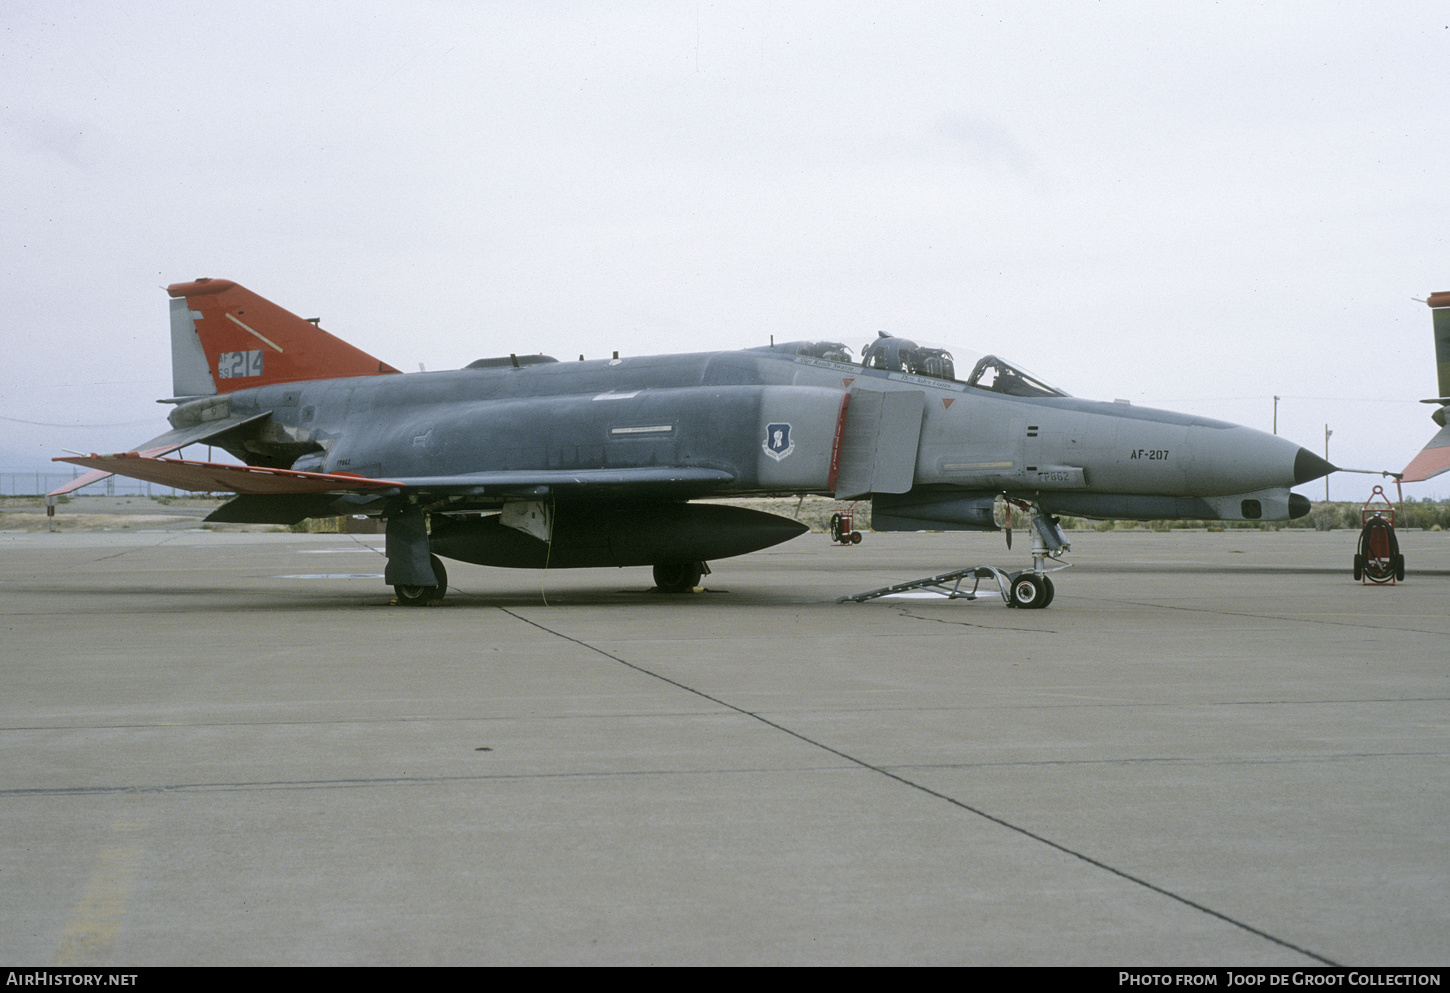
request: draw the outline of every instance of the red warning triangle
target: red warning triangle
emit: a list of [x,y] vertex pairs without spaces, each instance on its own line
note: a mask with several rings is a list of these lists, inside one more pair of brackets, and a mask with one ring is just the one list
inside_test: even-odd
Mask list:
[[942,398],[942,403],[945,409],[949,409],[954,402],[956,398]]
[[848,389],[854,381],[856,377],[843,377],[843,387]]

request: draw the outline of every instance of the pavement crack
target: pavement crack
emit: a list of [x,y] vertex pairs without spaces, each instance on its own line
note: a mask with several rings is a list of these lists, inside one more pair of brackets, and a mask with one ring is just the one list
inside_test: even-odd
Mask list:
[[1055,634],[1061,633],[1054,629],[991,624],[921,615],[913,612],[911,608],[904,605],[892,604],[891,606],[901,617],[950,625],[992,630]]
[[124,549],[111,555],[102,556],[90,561],[95,562],[105,561],[133,553],[138,551],[154,549],[175,540],[179,535],[173,534],[153,544],[141,545],[130,548]]
[[1229,610],[1173,604],[1132,600],[1112,600],[1101,598],[1106,602],[1149,609],[1159,609],[1208,614],[1230,617],[1243,617],[1259,620],[1344,627],[1383,632],[1396,632],[1442,636],[1443,631],[1436,629],[1423,629],[1399,625],[1373,624],[1358,622],[1329,620],[1317,616],[1312,618]]
[[886,767],[873,764],[754,712],[707,693],[539,623],[511,610],[499,607],[502,612],[551,635],[575,644],[646,676],[663,682],[765,725],[855,765],[951,805],[1162,896],[1325,965],[1339,967],[1339,963],[1191,899],[1010,821],[911,779]]

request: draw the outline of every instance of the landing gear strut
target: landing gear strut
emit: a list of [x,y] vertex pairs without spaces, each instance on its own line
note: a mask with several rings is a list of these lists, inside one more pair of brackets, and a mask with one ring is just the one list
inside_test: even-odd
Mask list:
[[1046,608],[1054,600],[1055,588],[1049,573],[1067,567],[1068,562],[1049,567],[1049,560],[1059,560],[1071,547],[1061,529],[1058,519],[1042,511],[1035,503],[1008,499],[1010,503],[1029,513],[1029,529],[1032,536],[1032,568],[1016,575],[1011,585],[1007,605],[1029,609]]
[[447,589],[447,575],[440,558],[430,553],[426,516],[416,503],[403,503],[393,509],[386,518],[386,562],[384,582],[393,586],[399,605],[420,606],[443,599]]

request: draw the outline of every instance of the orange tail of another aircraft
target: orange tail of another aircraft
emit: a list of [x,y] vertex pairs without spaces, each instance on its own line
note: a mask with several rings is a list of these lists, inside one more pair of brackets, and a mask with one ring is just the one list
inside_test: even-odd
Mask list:
[[1450,408],[1450,292],[1437,292],[1430,295],[1427,302],[1432,311],[1436,354],[1439,396],[1421,402],[1441,405],[1431,416],[1441,429],[1403,471],[1402,476],[1405,482],[1423,481],[1450,470],[1450,426],[1447,422],[1447,412]]
[[395,373],[400,371],[230,280],[204,278],[170,286],[174,395],[178,397],[214,394],[279,383]]

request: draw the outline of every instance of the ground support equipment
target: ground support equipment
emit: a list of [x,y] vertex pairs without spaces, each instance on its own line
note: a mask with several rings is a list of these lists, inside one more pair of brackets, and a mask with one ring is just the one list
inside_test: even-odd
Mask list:
[[[994,566],[976,566],[840,598],[836,602],[863,602],[867,600],[913,590],[922,590],[940,595],[948,599],[962,599],[973,600],[985,597],[1000,597],[1005,601],[1010,600],[1013,577]],[[994,579],[997,590],[980,591],[981,580]],[[962,583],[969,578],[974,580],[970,590],[961,590]]]
[[[994,566],[976,566],[840,598],[836,602],[858,602],[914,590],[924,590],[947,598],[972,600],[995,596],[991,591],[980,591],[981,580],[994,579],[1001,599],[1010,607],[1038,609],[1047,607],[1055,597],[1054,583],[1047,573],[1069,567],[1069,562],[1050,567],[1046,564],[1071,549],[1056,519],[1040,511],[1035,505],[1026,502],[1012,501],[1031,513],[1032,569],[1009,573]],[[974,579],[971,590],[961,590],[962,583],[968,578]]]
[[843,545],[860,544],[863,535],[853,527],[854,504],[851,508],[833,514],[830,522],[832,541]]
[[[1395,531],[1396,511],[1381,487],[1376,485],[1362,509],[1362,526],[1357,551],[1353,560],[1353,577],[1363,585],[1395,585],[1397,581],[1403,581],[1405,573],[1404,556],[1400,552]],[[1377,497],[1382,506],[1375,506]]]

